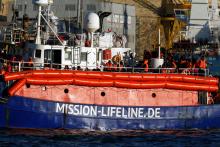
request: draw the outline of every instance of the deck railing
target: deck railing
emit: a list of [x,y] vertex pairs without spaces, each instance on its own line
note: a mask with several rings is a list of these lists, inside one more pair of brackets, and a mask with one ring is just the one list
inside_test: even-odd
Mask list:
[[74,70],[89,71],[93,71],[112,72],[123,72],[140,73],[153,74],[151,73],[170,74],[180,74],[193,75],[208,76],[210,75],[209,70],[210,69],[191,68],[148,68],[148,70],[146,73],[145,68],[137,67],[116,67],[96,66],[79,66],[72,64],[69,65],[57,64],[34,62],[31,67],[29,63],[30,62],[16,61],[11,61],[0,58],[1,63],[0,69],[7,71],[8,66],[9,62],[11,66],[11,71],[9,72],[18,72],[28,70],[36,70],[45,69],[45,70],[49,69],[68,70]]

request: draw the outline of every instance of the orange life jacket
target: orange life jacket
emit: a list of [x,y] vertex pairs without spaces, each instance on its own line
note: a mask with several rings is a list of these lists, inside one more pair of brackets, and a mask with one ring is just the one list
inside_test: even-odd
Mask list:
[[117,71],[118,67],[117,68],[117,64],[113,64],[113,69],[111,70],[116,71]]
[[107,62],[106,64],[107,68],[108,71],[112,70],[112,63]]
[[206,69],[206,61],[204,60],[200,60],[199,63],[199,68]]
[[122,65],[124,64],[120,64],[119,67],[119,71],[122,71],[124,66]]
[[148,61],[146,59],[144,62],[145,67],[144,70],[146,72],[148,72],[149,64],[148,66]]

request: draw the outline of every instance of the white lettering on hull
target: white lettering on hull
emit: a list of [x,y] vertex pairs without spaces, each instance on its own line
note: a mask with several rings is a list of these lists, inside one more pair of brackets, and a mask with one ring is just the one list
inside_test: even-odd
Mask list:
[[77,105],[71,104],[66,104],[56,103],[56,107],[55,109],[57,113],[65,113],[70,115],[79,116],[95,117],[114,118],[134,119],[145,119],[156,118],[160,118],[160,108],[156,108],[146,107],[147,108],[141,107],[126,107],[106,106],[99,106],[83,105],[75,104]]

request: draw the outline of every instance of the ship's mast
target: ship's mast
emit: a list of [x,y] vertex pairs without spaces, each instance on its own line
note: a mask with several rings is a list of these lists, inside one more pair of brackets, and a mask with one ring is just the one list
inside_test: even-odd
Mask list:
[[61,45],[64,45],[62,41],[60,39],[57,34],[50,25],[46,18],[44,18],[45,17],[41,14],[42,8],[42,6],[47,6],[53,3],[53,0],[34,0],[34,2],[37,6],[38,4],[38,17],[37,30],[37,34],[35,43],[37,44],[41,44],[41,19],[42,17],[44,21],[45,21],[48,26],[54,34],[59,41]]
[[80,18],[81,4],[81,0],[78,0],[77,3],[77,21],[78,29],[80,26]]
[[42,7],[43,6],[39,5],[38,10],[38,16],[37,29],[37,34],[35,43],[37,44],[41,44],[41,42],[40,35],[41,37],[40,33],[42,33],[40,31],[41,27],[40,29],[41,23],[41,13]]

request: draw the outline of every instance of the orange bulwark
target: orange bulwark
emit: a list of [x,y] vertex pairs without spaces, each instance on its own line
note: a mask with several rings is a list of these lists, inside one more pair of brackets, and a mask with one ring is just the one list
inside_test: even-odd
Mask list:
[[82,71],[50,70],[41,70],[37,71],[29,71],[13,73],[7,73],[4,77],[5,81],[18,80],[9,90],[9,94],[12,95],[20,88],[25,84],[36,85],[73,85],[93,87],[109,87],[139,89],[150,89],[155,88],[174,89],[181,90],[202,91],[206,91],[213,92],[218,90],[218,79],[213,77],[207,77],[195,76],[179,74],[145,74],[141,73],[137,74],[129,73],[112,73],[88,71]]

